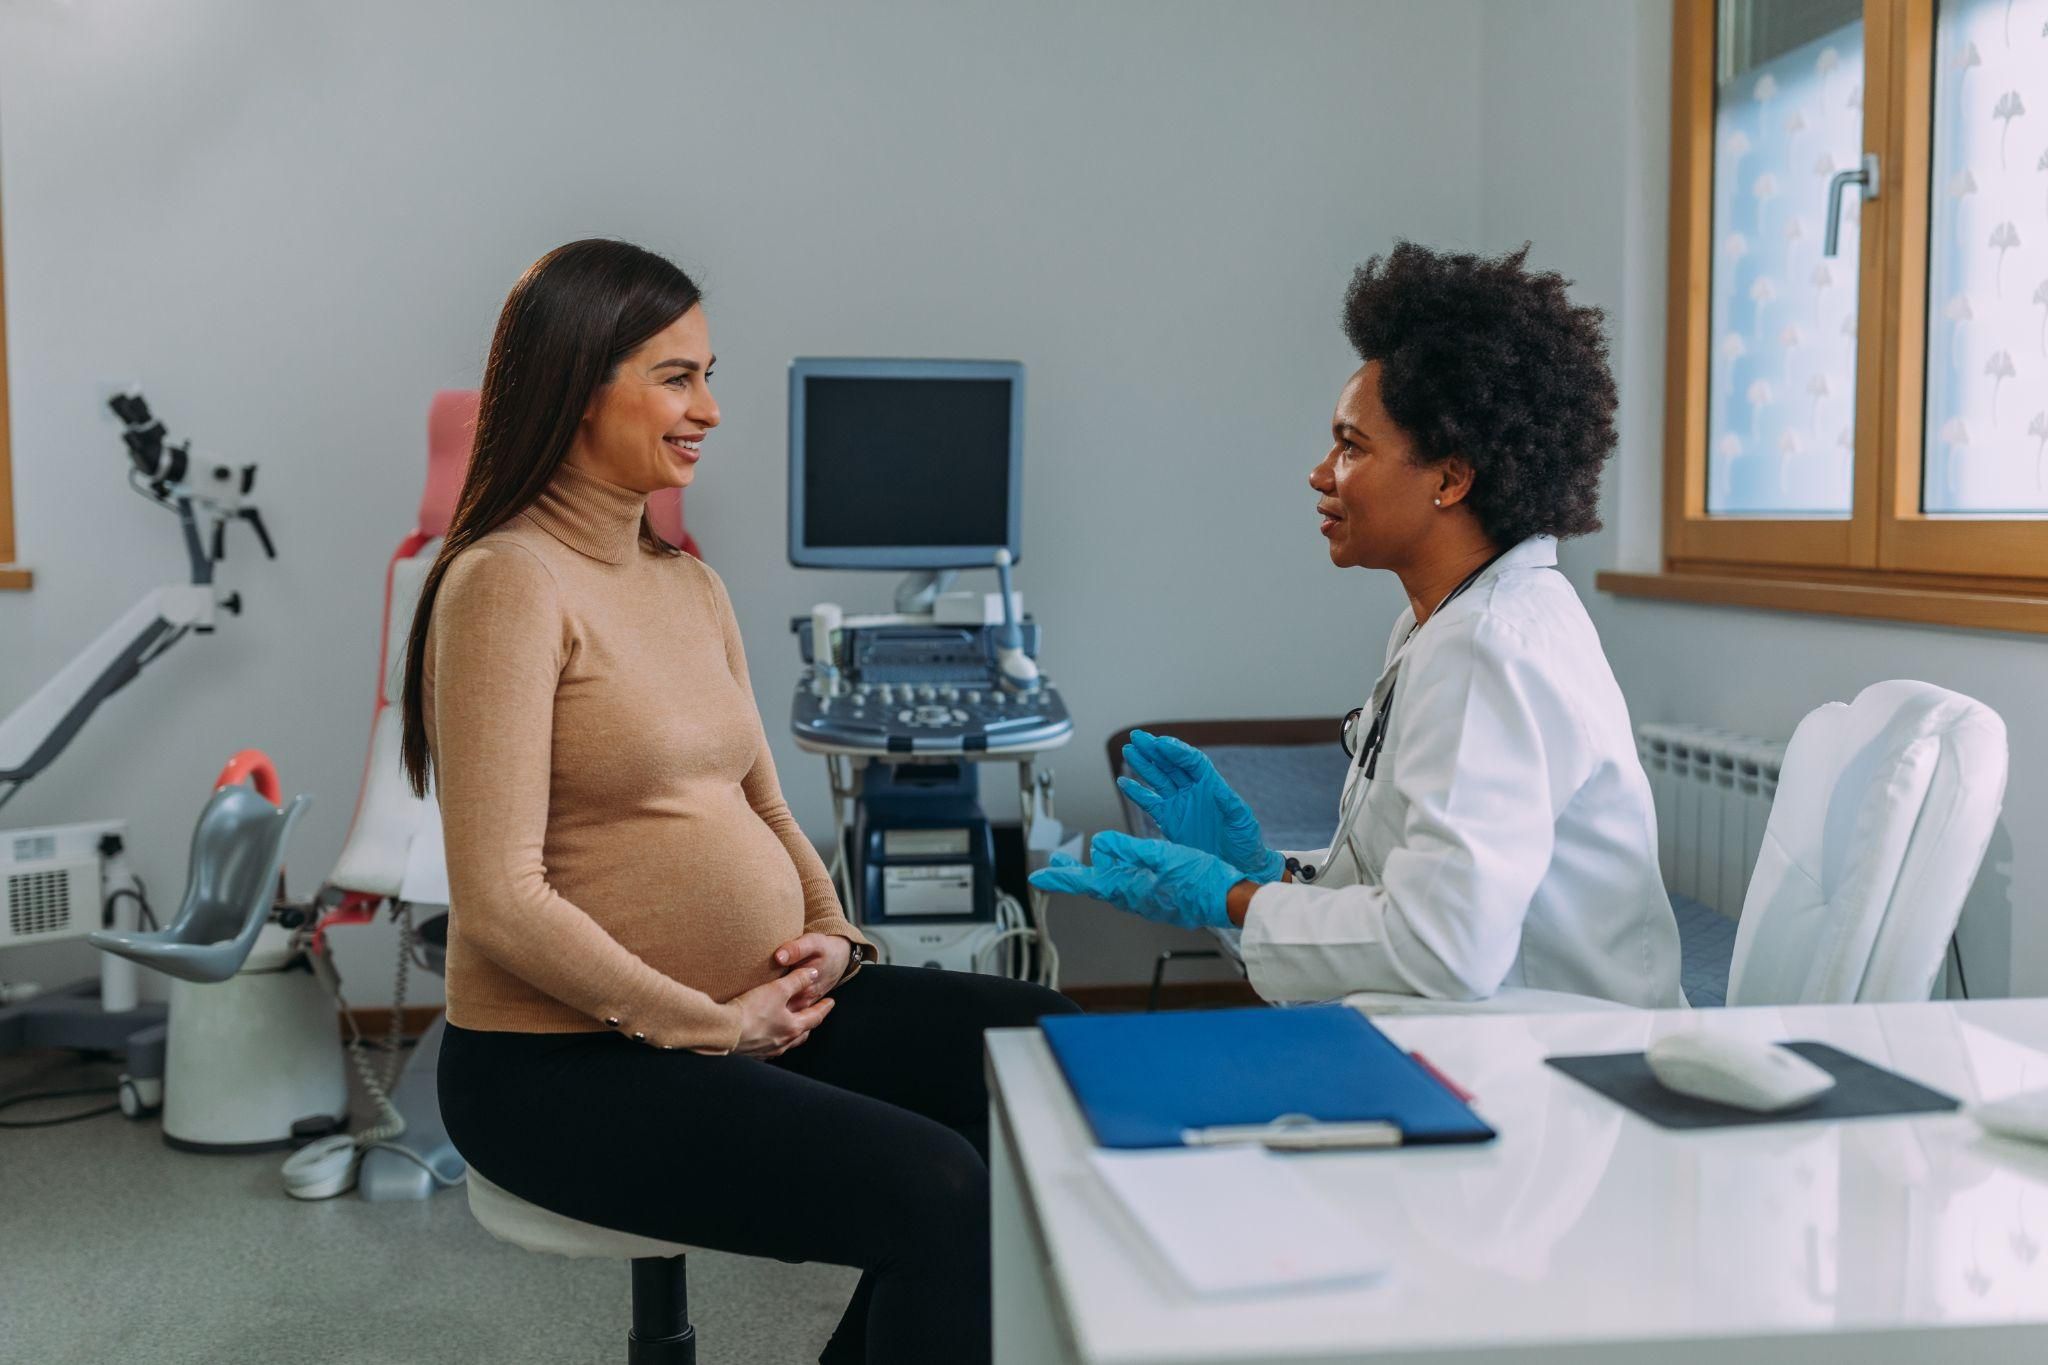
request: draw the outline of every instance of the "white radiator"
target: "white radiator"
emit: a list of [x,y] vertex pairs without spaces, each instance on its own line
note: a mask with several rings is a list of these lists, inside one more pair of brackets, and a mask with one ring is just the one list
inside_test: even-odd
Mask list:
[[1659,855],[1667,890],[1698,900],[1732,919],[1739,917],[1749,880],[1756,864],[1784,758],[1785,745],[1703,725],[1648,723],[1637,726],[1638,749],[1652,788],[1659,831]]

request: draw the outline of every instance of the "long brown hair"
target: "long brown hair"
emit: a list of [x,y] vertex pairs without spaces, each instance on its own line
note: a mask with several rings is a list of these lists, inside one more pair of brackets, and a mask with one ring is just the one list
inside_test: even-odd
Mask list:
[[[434,601],[451,562],[460,552],[532,505],[562,465],[592,398],[626,356],[701,301],[701,290],[682,270],[660,256],[619,240],[587,239],[560,246],[535,262],[512,289],[499,316],[484,374],[471,458],[451,523],[419,597],[407,647],[402,704],[402,765],[414,795],[426,795],[430,757],[423,716],[423,676],[426,641]],[[643,515],[641,541],[659,552],[677,554]]]

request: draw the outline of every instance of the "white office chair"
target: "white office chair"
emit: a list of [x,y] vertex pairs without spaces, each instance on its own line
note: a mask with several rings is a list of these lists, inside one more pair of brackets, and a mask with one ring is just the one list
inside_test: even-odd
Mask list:
[[[1726,1002],[1729,1006],[1927,1000],[1999,813],[2007,776],[2006,728],[1994,711],[1969,698],[1923,682],[1889,681],[1867,687],[1851,704],[1827,703],[1804,718],[1788,747],[1761,854],[1750,882],[1737,932]],[[1372,993],[1346,999],[1368,1013],[1519,1013],[1620,1007],[1607,1002],[1557,993],[1507,990],[1484,1002],[1443,1002]]]
[[498,1239],[531,1251],[574,1257],[592,1257],[630,1260],[632,1275],[632,1324],[628,1342],[628,1365],[695,1365],[695,1332],[688,1319],[685,1246],[581,1222],[531,1204],[493,1184],[471,1166],[466,1183],[470,1207],[477,1221]]
[[1739,921],[1727,996],[1728,1006],[1927,1000],[1930,996],[1966,895],[1976,875],[2002,805],[2008,762],[2005,724],[1995,712],[1965,696],[1918,681],[1886,681],[1864,689],[1851,704],[1828,703],[1806,716],[1790,740],[1763,844]]

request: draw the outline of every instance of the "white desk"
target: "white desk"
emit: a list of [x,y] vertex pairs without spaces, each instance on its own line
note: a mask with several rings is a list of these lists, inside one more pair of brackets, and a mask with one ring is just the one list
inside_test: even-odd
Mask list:
[[1961,1114],[1671,1133],[1645,1122],[1541,1063],[1544,1056],[1639,1049],[1666,1032],[1704,1027],[1772,1040],[1820,1039],[1968,1101],[2048,1085],[2048,1000],[1948,1004],[1379,1019],[1381,1028],[1471,1090],[1500,1137],[1491,1145],[1299,1156],[1331,1200],[1385,1247],[1396,1268],[1373,1286],[1235,1300],[1198,1299],[1182,1287],[1096,1181],[1085,1159],[1093,1139],[1037,1030],[990,1033],[996,1359],[1000,1365],[1321,1362],[1554,1365],[1617,1362],[2043,1362],[2048,1349],[2048,1150],[1983,1135]]

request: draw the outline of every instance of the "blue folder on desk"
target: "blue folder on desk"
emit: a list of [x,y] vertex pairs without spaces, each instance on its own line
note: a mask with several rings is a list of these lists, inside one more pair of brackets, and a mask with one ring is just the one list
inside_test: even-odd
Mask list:
[[1181,1147],[1185,1130],[1270,1123],[1285,1116],[1305,1116],[1319,1123],[1386,1122],[1399,1128],[1403,1145],[1485,1141],[1496,1135],[1472,1110],[1358,1012],[1340,1004],[1292,1008],[1260,1008],[1151,1014],[1047,1016],[1040,1026],[1101,1146],[1112,1148]]

